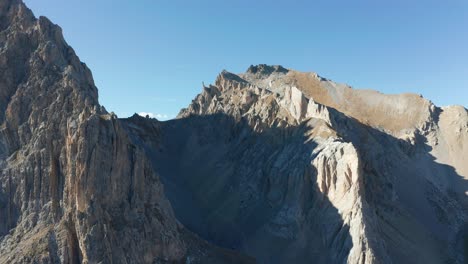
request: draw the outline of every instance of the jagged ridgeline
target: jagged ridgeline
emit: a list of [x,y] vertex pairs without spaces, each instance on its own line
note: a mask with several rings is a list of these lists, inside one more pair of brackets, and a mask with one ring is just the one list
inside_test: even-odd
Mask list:
[[240,74],[221,71],[215,83],[206,87],[176,119],[164,122],[137,116],[121,120],[99,105],[97,91],[90,71],[63,39],[61,29],[42,16],[38,20],[20,0],[0,0],[0,263],[465,263],[468,258],[468,183],[468,111],[463,107],[438,107],[422,97],[412,94],[386,95],[370,90],[358,90],[323,78],[314,73],[303,73],[279,66],[257,65]]

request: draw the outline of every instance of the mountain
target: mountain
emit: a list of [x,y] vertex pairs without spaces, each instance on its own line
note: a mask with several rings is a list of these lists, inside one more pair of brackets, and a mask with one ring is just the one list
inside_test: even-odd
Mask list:
[[440,108],[420,96],[412,94],[386,95],[374,91],[353,89],[346,85],[335,83],[313,73],[303,73],[277,66],[259,65],[250,67],[245,74],[235,74],[224,71],[217,77],[215,84],[206,87],[175,120],[164,122],[153,121],[135,116],[124,122],[146,152],[160,176],[176,216],[186,227],[212,243],[240,251],[255,257],[261,263],[464,263],[467,251],[467,192],[468,113],[465,108],[456,106]]
[[44,17],[36,18],[20,0],[0,0],[0,263],[431,263],[465,263],[468,259],[468,159],[468,111],[463,107],[454,106],[441,108],[414,94],[388,95],[368,90],[360,90],[328,80],[314,73],[303,73],[279,66],[257,65],[240,74],[222,71],[213,85],[206,87],[176,119],[164,122],[137,116],[121,120],[100,105],[91,72],[64,40],[60,28]]
[[61,29],[44,17],[37,19],[22,2],[14,0],[0,0],[0,7],[0,170],[0,263],[153,263],[184,261],[194,257],[204,263],[230,262],[234,259],[250,262],[250,258],[212,246],[184,228],[176,219],[170,204],[166,198],[158,174],[152,167],[144,151],[132,141],[119,120],[99,105],[97,91],[90,71],[78,58],[62,37]]

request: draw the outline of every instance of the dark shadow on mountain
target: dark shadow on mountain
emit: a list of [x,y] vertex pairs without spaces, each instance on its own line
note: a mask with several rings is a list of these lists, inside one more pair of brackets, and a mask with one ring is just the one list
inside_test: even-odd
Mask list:
[[243,119],[235,120],[230,116],[221,114],[202,116],[195,116],[163,122],[134,116],[123,120],[134,141],[144,147],[164,185],[166,194],[174,209],[177,219],[188,229],[210,242],[219,246],[244,252],[256,258],[258,263],[345,263],[352,245],[349,229],[344,223],[337,210],[319,190],[316,184],[317,173],[311,163],[311,154],[316,145],[313,141],[308,141],[304,133],[310,128],[304,124],[294,127],[283,128],[265,126],[257,132]]
[[13,193],[10,193],[13,188],[11,185],[11,179],[7,178],[9,179],[3,184],[5,189],[0,188],[0,238],[3,238],[11,229],[15,227],[17,223],[17,219],[19,218],[19,209],[17,205],[13,201]]
[[[385,241],[387,254],[394,263],[468,263],[468,224],[460,220],[467,216],[468,208],[468,200],[465,194],[468,190],[468,181],[456,172],[454,167],[437,162],[436,158],[431,154],[432,148],[428,143],[426,136],[416,133],[414,143],[391,136],[385,132],[363,124],[356,120],[334,109],[330,109],[331,115],[337,119],[334,127],[343,139],[354,144],[357,149],[363,163],[365,198],[377,216],[382,237],[378,238]],[[440,112],[435,110],[433,120],[437,124]],[[458,228],[458,234],[451,229]],[[411,251],[401,252],[411,247]],[[402,224],[395,227],[395,223]],[[371,247],[373,242],[369,241]]]
[[8,198],[3,192],[2,188],[0,188],[0,238],[2,238],[8,231]]
[[[313,259],[315,263],[337,263],[345,261],[352,244],[347,225],[345,236],[339,238],[343,243],[343,254],[334,258],[330,243],[337,236],[326,234],[323,227],[325,223],[337,228],[342,226],[343,222],[337,211],[316,186],[316,172],[310,164],[311,158],[296,153],[312,153],[316,143],[306,141],[304,133],[308,128],[305,122],[298,126],[283,128],[265,126],[264,130],[256,132],[243,119],[235,120],[228,115],[218,114],[206,116],[196,116],[164,122],[136,117],[124,120],[135,140],[145,148],[162,180],[177,217],[188,229],[216,245],[242,251],[255,257],[261,263],[306,263]],[[335,119],[333,127],[346,142],[352,142],[361,157],[365,199],[377,221],[376,233],[367,235],[373,238],[368,241],[370,248],[379,248],[379,243],[384,244],[381,253],[398,263],[448,263],[463,262],[468,250],[467,239],[467,224],[459,221],[468,209],[465,193],[468,189],[468,183],[451,166],[437,162],[424,135],[416,134],[413,143],[392,136],[378,129],[366,125],[330,107],[331,116]],[[288,208],[294,213],[286,214]]]

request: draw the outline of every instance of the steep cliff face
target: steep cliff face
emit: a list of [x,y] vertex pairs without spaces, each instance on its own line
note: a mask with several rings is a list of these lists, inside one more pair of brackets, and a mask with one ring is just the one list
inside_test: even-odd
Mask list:
[[119,120],[99,105],[97,91],[90,72],[63,39],[60,28],[43,17],[36,19],[28,8],[19,0],[0,0],[0,9],[0,184],[0,263],[148,263],[196,261],[207,262],[241,262],[250,260],[210,245],[186,230],[177,222],[158,177],[142,148],[133,143]]
[[135,117],[126,120],[128,129],[140,141],[161,177],[177,218],[192,231],[215,244],[244,252],[256,258],[261,263],[349,263],[463,263],[465,258],[467,203],[466,162],[467,111],[462,107],[439,108],[417,95],[386,95],[375,92],[358,90],[324,79],[313,73],[301,73],[278,66],[259,65],[250,67],[247,72],[237,75],[223,70],[214,84],[207,87],[179,115],[178,119],[164,122]]

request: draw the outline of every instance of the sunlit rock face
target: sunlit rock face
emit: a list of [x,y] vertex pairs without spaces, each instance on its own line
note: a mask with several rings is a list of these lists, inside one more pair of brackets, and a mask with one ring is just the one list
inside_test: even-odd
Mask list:
[[208,85],[176,119],[165,122],[137,116],[121,120],[101,107],[91,73],[64,40],[59,27],[43,17],[37,19],[20,0],[0,0],[0,263],[466,263],[467,243],[468,112],[465,108],[455,106],[440,108],[420,96],[410,94],[386,95],[371,90],[358,90],[326,79],[314,73],[303,73],[279,66],[257,65],[240,74],[222,71],[213,85]]

